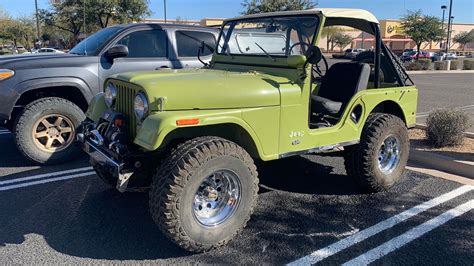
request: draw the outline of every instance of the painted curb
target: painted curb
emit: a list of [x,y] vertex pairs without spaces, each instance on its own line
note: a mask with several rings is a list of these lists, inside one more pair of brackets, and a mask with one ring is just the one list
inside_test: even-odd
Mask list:
[[474,179],[474,165],[469,164],[457,161],[450,157],[445,156],[426,151],[421,151],[413,149],[410,149],[409,161],[425,167],[430,168],[449,173],[469,178]]

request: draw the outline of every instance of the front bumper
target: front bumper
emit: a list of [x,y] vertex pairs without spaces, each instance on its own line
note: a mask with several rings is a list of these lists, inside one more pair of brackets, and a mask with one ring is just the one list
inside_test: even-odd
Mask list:
[[104,139],[97,130],[92,130],[88,131],[86,126],[82,125],[83,131],[76,135],[76,144],[80,146],[82,150],[89,155],[91,164],[100,168],[102,174],[109,174],[118,180],[116,188],[121,192],[125,192],[127,190],[128,182],[133,174],[133,169],[128,167],[126,160],[114,158],[104,146]]

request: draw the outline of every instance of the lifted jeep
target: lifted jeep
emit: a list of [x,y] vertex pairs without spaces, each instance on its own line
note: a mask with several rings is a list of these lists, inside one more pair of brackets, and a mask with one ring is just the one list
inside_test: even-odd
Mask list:
[[[211,63],[199,70],[167,70],[125,73],[113,76],[105,82],[105,91],[92,100],[77,141],[90,156],[91,164],[104,182],[117,187],[121,191],[149,187],[150,209],[154,221],[168,238],[182,248],[192,252],[203,252],[226,244],[240,232],[249,220],[256,203],[258,188],[258,174],[253,159],[268,161],[296,155],[344,148],[345,164],[348,175],[355,179],[362,189],[373,192],[387,190],[401,178],[408,158],[409,146],[407,128],[415,124],[417,101],[417,90],[398,60],[382,42],[377,19],[367,11],[342,9],[317,9],[305,11],[270,13],[246,16],[225,21]],[[323,27],[338,25],[354,27],[375,36],[375,48],[372,61],[335,63],[329,69],[327,60],[317,46]]]

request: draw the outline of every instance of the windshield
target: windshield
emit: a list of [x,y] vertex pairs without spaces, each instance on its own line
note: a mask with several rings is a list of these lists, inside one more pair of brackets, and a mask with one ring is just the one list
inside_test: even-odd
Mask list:
[[98,32],[90,36],[82,41],[73,48],[69,53],[74,54],[93,56],[99,55],[98,54],[105,43],[117,32],[122,28],[118,27],[111,27],[109,28],[105,28]]
[[230,21],[224,25],[219,41],[218,54],[231,55],[251,55],[255,56],[284,57],[291,55],[305,55],[308,48],[312,45],[314,35],[318,26],[318,17],[312,16],[284,16],[286,17],[248,19],[242,20]]

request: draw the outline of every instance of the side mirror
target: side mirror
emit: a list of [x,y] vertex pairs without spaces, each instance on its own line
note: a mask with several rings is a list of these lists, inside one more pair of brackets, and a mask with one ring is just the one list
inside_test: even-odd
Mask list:
[[106,51],[104,55],[107,59],[114,60],[112,59],[123,57],[127,57],[129,53],[128,47],[124,45],[115,45]]
[[322,53],[319,47],[315,46],[311,46],[308,50],[307,55],[307,62],[311,64],[318,64],[322,59]]
[[302,55],[290,55],[287,59],[288,66],[292,68],[298,68],[304,66],[307,60],[306,56]]

